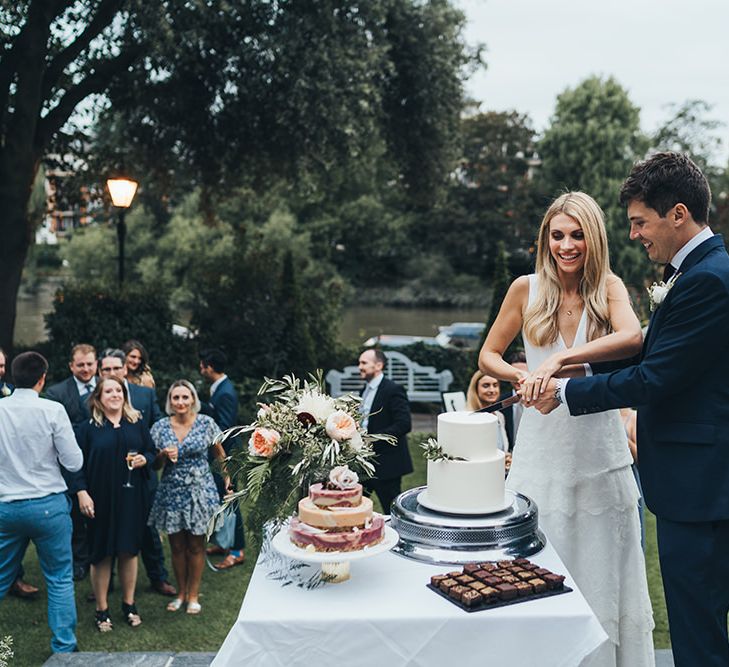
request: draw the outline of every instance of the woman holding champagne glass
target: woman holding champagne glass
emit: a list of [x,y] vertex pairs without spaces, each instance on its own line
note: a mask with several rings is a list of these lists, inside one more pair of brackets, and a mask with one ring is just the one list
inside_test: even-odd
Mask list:
[[[167,611],[176,612],[186,603],[186,613],[200,614],[199,588],[204,566],[205,530],[219,503],[219,498],[208,461],[208,449],[213,446],[215,459],[222,460],[225,454],[221,445],[212,443],[220,431],[213,418],[199,414],[201,405],[195,387],[188,380],[176,380],[168,391],[165,408],[169,417],[156,422],[150,432],[158,452],[155,466],[165,466],[149,518],[149,524],[169,535],[178,596],[167,605]],[[225,480],[227,488],[230,480]]]
[[84,466],[71,483],[71,487],[77,492],[80,510],[87,519],[91,566],[91,580],[96,600],[95,624],[100,632],[109,632],[112,628],[107,599],[113,557],[118,559],[120,581],[122,592],[122,613],[129,626],[136,627],[142,623],[135,605],[135,592],[139,552],[149,507],[148,466],[154,459],[154,448],[148,429],[140,422],[140,414],[131,407],[124,384],[114,376],[99,380],[89,400],[91,419],[79,426],[76,436],[84,455]]

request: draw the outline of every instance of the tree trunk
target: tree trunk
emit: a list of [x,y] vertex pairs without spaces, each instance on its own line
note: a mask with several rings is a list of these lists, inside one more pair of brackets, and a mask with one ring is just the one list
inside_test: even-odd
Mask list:
[[30,244],[32,231],[29,227],[27,215],[27,207],[30,195],[30,187],[35,171],[32,167],[21,170],[19,165],[15,170],[0,168],[0,258],[0,345],[8,354],[12,350],[17,304],[17,298],[24,265]]

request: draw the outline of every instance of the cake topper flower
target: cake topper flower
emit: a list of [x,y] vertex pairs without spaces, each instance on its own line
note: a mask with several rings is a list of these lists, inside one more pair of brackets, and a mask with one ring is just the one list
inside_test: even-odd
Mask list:
[[355,488],[359,480],[357,473],[353,472],[346,466],[337,466],[332,469],[329,474],[329,482],[337,488],[343,490]]

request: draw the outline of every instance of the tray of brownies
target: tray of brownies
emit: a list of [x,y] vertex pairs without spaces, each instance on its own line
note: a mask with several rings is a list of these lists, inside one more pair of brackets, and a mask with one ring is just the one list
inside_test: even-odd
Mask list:
[[572,589],[564,585],[565,576],[554,573],[523,558],[518,558],[513,560],[504,560],[465,564],[462,569],[431,577],[428,588],[464,610],[470,612],[500,607],[571,592]]

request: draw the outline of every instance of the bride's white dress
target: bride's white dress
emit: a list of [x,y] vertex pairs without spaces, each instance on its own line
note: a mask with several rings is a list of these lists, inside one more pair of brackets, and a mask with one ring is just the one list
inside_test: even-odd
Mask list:
[[[539,523],[571,574],[611,640],[581,663],[585,665],[640,667],[655,665],[652,638],[653,621],[642,550],[638,509],[638,490],[631,469],[632,462],[622,421],[617,410],[572,418],[566,406],[562,405],[548,415],[542,415],[534,408],[525,408],[519,425],[507,487],[525,494],[537,502],[539,513]],[[554,352],[566,347],[561,337],[549,347],[534,347],[524,340],[528,368],[534,370]],[[584,308],[574,345],[585,344],[587,319]],[[536,275],[530,277],[530,302],[536,293]]]

